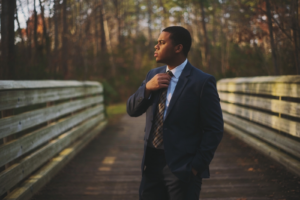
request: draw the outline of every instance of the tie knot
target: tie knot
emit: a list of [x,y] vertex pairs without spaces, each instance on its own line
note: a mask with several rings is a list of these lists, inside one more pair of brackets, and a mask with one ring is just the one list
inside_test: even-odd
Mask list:
[[172,77],[174,76],[172,72],[171,72],[169,69],[166,73]]

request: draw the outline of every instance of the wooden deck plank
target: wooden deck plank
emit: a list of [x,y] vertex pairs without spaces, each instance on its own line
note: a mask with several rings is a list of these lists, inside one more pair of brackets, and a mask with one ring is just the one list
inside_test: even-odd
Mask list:
[[[32,200],[97,200],[101,199],[110,200],[134,200],[138,199],[138,190],[141,178],[140,165],[143,152],[143,139],[145,116],[133,119],[127,116],[123,116],[120,121],[111,124],[64,168],[54,179],[32,198]],[[200,199],[207,200],[261,200],[274,199],[299,200],[300,194],[300,177],[288,172],[284,167],[246,145],[245,143],[230,135],[225,133],[222,141],[211,164],[211,179],[204,179]],[[102,162],[107,158],[114,161],[108,165]]]

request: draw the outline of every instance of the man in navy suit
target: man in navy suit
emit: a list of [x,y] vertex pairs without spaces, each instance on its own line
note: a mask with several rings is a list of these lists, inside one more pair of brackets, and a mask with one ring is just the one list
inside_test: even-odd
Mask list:
[[209,165],[214,155],[216,149],[222,138],[223,132],[223,120],[217,91],[215,78],[211,75],[205,73],[191,65],[187,60],[187,56],[191,46],[191,37],[189,32],[185,28],[177,26],[172,26],[164,29],[161,33],[155,46],[155,51],[154,56],[157,62],[166,64],[166,66],[156,68],[149,71],[146,78],[136,92],[128,99],[127,106],[127,111],[130,116],[135,117],[139,116],[146,112],[146,122],[145,133],[144,154],[141,167],[142,171],[142,179],[139,192],[139,198],[142,200],[198,200],[200,193],[202,182],[202,178],[209,178]]

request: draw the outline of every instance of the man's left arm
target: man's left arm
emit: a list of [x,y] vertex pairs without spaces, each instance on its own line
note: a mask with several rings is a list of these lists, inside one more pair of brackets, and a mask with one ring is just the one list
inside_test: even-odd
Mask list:
[[200,173],[206,169],[207,169],[222,138],[223,134],[223,122],[222,111],[220,105],[220,101],[219,96],[217,92],[215,78],[212,76],[207,79],[203,87],[200,98],[200,116],[201,124],[203,132],[203,135],[201,143],[197,148],[197,152],[192,162],[192,166],[193,172],[196,171]]

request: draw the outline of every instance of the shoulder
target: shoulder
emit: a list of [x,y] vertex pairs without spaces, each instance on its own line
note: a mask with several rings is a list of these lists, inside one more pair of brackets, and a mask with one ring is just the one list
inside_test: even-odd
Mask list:
[[158,73],[166,70],[166,65],[162,66],[149,70],[151,71],[148,72]]
[[166,68],[166,65],[162,66],[152,69],[148,72],[147,77],[148,79],[151,78],[156,75],[156,74],[165,72]]
[[213,75],[206,73],[199,69],[195,67],[190,64],[191,70],[192,70],[191,75],[192,79],[197,82],[203,84],[204,84],[208,81],[215,81],[215,77]]

